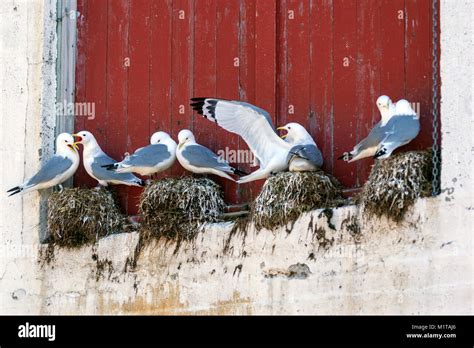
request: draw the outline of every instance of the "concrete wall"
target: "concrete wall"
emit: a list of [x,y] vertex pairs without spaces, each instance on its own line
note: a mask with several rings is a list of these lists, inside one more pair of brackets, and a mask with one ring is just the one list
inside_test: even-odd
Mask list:
[[[363,217],[356,206],[335,209],[331,222],[336,230],[329,228],[326,217],[319,217],[318,210],[302,216],[288,233],[284,228],[274,231],[247,230],[247,236],[237,235],[230,240],[230,249],[224,253],[224,246],[230,232],[230,225],[216,224],[207,227],[193,243],[183,245],[176,255],[173,245],[160,244],[144,250],[135,269],[124,272],[126,261],[133,253],[137,240],[136,233],[120,234],[103,239],[96,245],[74,251],[56,250],[54,262],[43,267],[38,264],[39,195],[8,199],[1,195],[1,247],[5,248],[0,265],[0,313],[90,314],[94,313],[237,314],[285,313],[351,314],[394,313],[413,314],[474,313],[474,241],[472,235],[474,217],[473,186],[473,96],[472,69],[473,43],[472,2],[443,0],[441,4],[442,53],[441,58],[442,100],[442,193],[439,197],[419,200],[405,220],[399,224]],[[50,30],[42,21],[54,8],[49,2],[45,9],[36,2],[20,2],[15,11],[11,3],[0,3],[0,15],[13,19],[1,23],[2,53],[8,48],[8,55],[2,54],[2,103],[0,162],[2,166],[1,190],[5,191],[36,169],[42,157],[37,153],[45,139],[51,147],[51,139],[40,134],[49,109],[36,101],[49,95],[46,81],[51,78],[47,70],[50,63],[43,55],[51,40],[43,35]],[[11,156],[19,144],[18,154]]]

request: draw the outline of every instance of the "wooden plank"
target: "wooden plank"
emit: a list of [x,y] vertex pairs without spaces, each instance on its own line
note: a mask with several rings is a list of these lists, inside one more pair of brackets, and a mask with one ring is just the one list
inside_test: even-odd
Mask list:
[[[357,91],[356,79],[357,63],[356,59],[357,51],[357,3],[351,0],[334,1],[334,96],[334,129],[333,133],[334,141],[334,156],[338,157],[345,151],[350,150],[356,143],[357,138],[356,136],[357,116],[356,112],[357,98]],[[357,170],[357,164],[353,163],[349,164],[340,160],[334,162],[334,173],[343,185],[350,187],[354,186],[356,180]]]
[[[239,50],[239,33],[240,5],[237,1],[227,2],[218,1],[216,13],[217,17],[216,26],[216,58],[216,67],[217,71],[216,84],[217,97],[233,100],[239,99],[239,67],[240,63]],[[228,132],[219,127],[216,130],[216,141],[214,150],[217,154],[220,151],[230,155],[225,159],[231,162],[231,165],[239,167],[236,156],[239,146],[238,140],[239,136]],[[237,184],[226,179],[216,177],[215,179],[223,187],[225,201],[239,202]]]
[[[107,44],[107,149],[104,148],[111,157],[119,161],[125,157],[124,154],[127,150],[127,133],[128,91],[129,49],[128,45],[129,39],[129,22],[130,4],[128,0],[118,1],[108,0],[108,26],[107,31],[108,35]],[[119,202],[122,211],[128,211],[128,187],[121,185],[117,185],[116,189],[118,194]]]
[[[151,32],[150,69],[150,134],[159,130],[167,132],[171,135],[172,122],[171,113],[171,86],[172,82],[171,77],[171,65],[172,27],[171,23],[172,15],[172,0],[165,0],[151,2],[151,24],[150,28]],[[171,169],[156,176],[158,178],[169,177],[171,174]],[[179,167],[179,164],[174,165]]]
[[276,115],[276,126],[287,124],[288,114],[288,106],[289,102],[288,91],[288,47],[289,43],[288,38],[288,0],[282,0],[277,2],[276,27],[276,35],[278,38],[276,41],[276,54],[277,64],[276,68],[277,72],[276,89],[277,102]]
[[420,121],[421,131],[417,138],[401,150],[404,151],[411,149],[423,149],[429,147],[432,142],[432,87],[432,24],[431,20],[432,14],[432,5],[430,0],[413,0],[406,2],[406,16],[405,20],[406,30],[405,63],[406,97],[410,102],[415,103],[420,115]]
[[286,13],[280,18],[287,20],[287,51],[287,65],[288,109],[279,116],[279,125],[283,125],[289,122],[296,122],[307,128],[309,122],[310,108],[310,75],[307,70],[310,65],[310,44],[309,46],[310,34],[309,22],[310,16],[310,5],[308,0],[288,0]]
[[[127,130],[127,150],[130,154],[138,148],[148,144],[150,135],[149,118],[150,109],[149,90],[150,77],[149,73],[150,41],[150,3],[146,0],[135,0],[130,2],[129,52],[130,58],[130,65],[128,73],[128,107]],[[128,210],[129,214],[134,214],[137,210],[137,205],[141,188],[131,187],[128,191]]]
[[[371,0],[362,0],[358,2],[357,11],[358,28],[357,37],[357,60],[358,64],[356,73],[357,95],[357,106],[356,144],[366,137],[372,128],[374,124],[380,120],[380,114],[376,106],[376,100],[380,94],[380,73],[379,69],[381,46],[386,44],[378,38],[380,20],[379,15],[379,7],[378,3]],[[357,173],[355,185],[357,187],[362,186],[367,179],[373,163],[372,159],[357,160]]]
[[[193,96],[198,97],[216,97],[216,45],[217,27],[216,20],[217,16],[216,7],[216,0],[204,0],[195,7],[195,14],[194,25],[196,36],[194,44],[194,79]],[[216,147],[216,134],[218,126],[210,122],[200,115],[194,114],[193,124],[194,134],[198,142],[212,149]]]
[[311,31],[310,44],[310,103],[313,114],[309,122],[309,130],[322,152],[324,160],[323,169],[330,173],[333,172],[333,69],[334,64],[333,57],[333,32],[332,28],[333,18],[333,0],[312,0],[310,10],[310,27]]
[[404,16],[404,12],[405,0],[379,0],[380,8],[380,42],[382,43],[381,50],[380,85],[381,90],[380,94],[388,95],[394,102],[405,97],[405,78],[404,74],[405,64],[405,31],[404,20],[401,14]]
[[[172,110],[171,108],[172,121],[171,134],[176,139],[180,130],[185,129],[193,130],[192,117],[192,110],[189,104],[189,100],[192,96],[193,90],[193,34],[194,2],[190,0],[173,0],[172,17],[172,73],[171,77],[172,85]],[[180,166],[174,166],[172,172],[174,176],[181,175],[185,173],[184,169]]]
[[[107,82],[106,78],[107,50],[107,8],[108,4],[106,1],[88,0],[87,22],[88,35],[87,40],[86,71],[86,102],[91,103],[95,103],[95,119],[84,118],[84,123],[83,128],[93,133],[101,147],[106,150],[107,107],[106,86]],[[82,183],[93,187],[97,185],[97,181],[87,176]]]

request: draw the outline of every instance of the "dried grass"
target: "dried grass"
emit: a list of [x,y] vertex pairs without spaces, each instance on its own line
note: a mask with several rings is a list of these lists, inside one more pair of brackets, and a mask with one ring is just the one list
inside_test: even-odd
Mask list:
[[104,189],[94,189],[68,188],[60,192],[56,192],[51,195],[48,200],[48,227],[50,234],[48,242],[52,245],[56,245],[68,248],[76,248],[87,244],[91,244],[97,241],[101,237],[122,231],[123,223],[123,217],[118,208],[112,193]]
[[385,216],[395,221],[401,221],[408,209],[414,202],[417,198],[429,196],[431,192],[432,168],[432,152],[429,150],[425,151],[413,151],[397,154],[386,159],[378,160],[373,167],[369,178],[364,187],[359,200],[364,207],[364,213],[380,217]]
[[184,178],[168,178],[154,182],[143,191],[140,202],[140,213],[142,217],[140,230],[141,244],[151,238],[163,238],[179,242],[194,238],[197,234],[201,225],[206,222],[217,222],[224,211],[225,205],[221,188],[214,182],[207,178],[182,177]]
[[265,183],[260,193],[251,207],[251,214],[252,220],[258,230],[263,228],[270,229],[285,225],[296,220],[303,213],[314,209],[323,208],[329,208],[343,205],[345,201],[341,195],[341,185],[334,177],[322,171],[316,171],[314,172],[283,172],[269,178]]

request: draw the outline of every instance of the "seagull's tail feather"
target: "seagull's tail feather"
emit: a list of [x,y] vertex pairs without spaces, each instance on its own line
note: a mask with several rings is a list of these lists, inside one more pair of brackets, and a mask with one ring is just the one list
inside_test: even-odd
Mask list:
[[114,163],[112,164],[102,165],[101,167],[105,168],[109,170],[116,170],[118,167],[118,163]]
[[248,175],[249,174],[237,168],[232,168],[232,170],[233,174],[234,174],[240,177]]
[[10,196],[11,196],[21,192],[24,189],[19,186],[15,186],[17,187],[12,188],[6,192],[11,194],[7,195]]
[[343,160],[347,162],[348,162],[355,156],[350,152],[344,152],[343,155],[337,158],[339,160]]

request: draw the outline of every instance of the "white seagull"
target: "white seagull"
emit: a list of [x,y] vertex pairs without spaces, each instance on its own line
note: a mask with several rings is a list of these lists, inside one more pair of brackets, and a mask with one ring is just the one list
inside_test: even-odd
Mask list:
[[171,167],[175,161],[176,157],[176,150],[177,144],[166,132],[160,131],[153,134],[150,139],[150,145],[137,149],[132,155],[128,156],[121,162],[104,165],[102,167],[113,170],[117,173],[130,173],[134,172],[144,176],[149,176],[155,173],[162,172]]
[[[408,101],[404,99],[400,100],[394,105],[389,98],[385,96],[380,96],[377,101],[377,105],[381,113],[382,119],[373,127],[368,136],[355,146],[352,151],[346,152],[339,158],[349,163],[366,157],[383,158],[389,157],[396,148],[406,144],[419,134],[419,123],[418,116],[411,107]],[[381,98],[387,102],[379,105]]]
[[191,172],[199,174],[213,174],[230,180],[235,181],[229,174],[239,175],[246,174],[243,172],[230,166],[228,162],[222,159],[216,154],[209,149],[201,145],[196,143],[195,138],[192,132],[186,129],[182,129],[178,135],[178,141],[179,143],[176,152],[176,156],[181,165],[186,169]]
[[407,100],[402,99],[397,102],[395,113],[383,128],[385,132],[385,137],[381,142],[375,155],[374,158],[379,159],[383,159],[389,157],[394,150],[402,146],[407,144],[419,134],[420,128],[419,116],[417,114],[412,108]]
[[288,169],[288,156],[290,151],[293,146],[279,137],[275,130],[268,112],[251,104],[244,102],[210,98],[192,98],[191,106],[207,119],[213,121],[221,127],[230,132],[237,134],[242,137],[258,160],[260,168],[247,176],[241,177],[238,183],[244,183],[267,178],[269,176]]
[[297,123],[293,122],[277,128],[277,130],[285,130],[287,133],[281,136],[282,139],[293,145],[288,156],[289,170],[293,172],[312,171],[322,167],[323,163],[323,159],[322,154],[314,140],[304,127]]
[[24,182],[24,183],[9,190],[10,196],[20,193],[25,193],[36,190],[48,188],[58,185],[62,188],[61,184],[72,176],[76,171],[79,165],[80,160],[78,151],[72,135],[67,133],[62,133],[57,136],[56,143],[56,152],[54,156],[50,158],[42,168],[35,175]]
[[76,144],[83,144],[83,163],[86,170],[90,176],[98,181],[99,185],[106,186],[109,184],[121,184],[131,186],[144,186],[144,182],[142,180],[130,173],[117,173],[103,167],[103,166],[116,163],[116,161],[103,152],[92,133],[84,130],[72,135],[77,138]]

